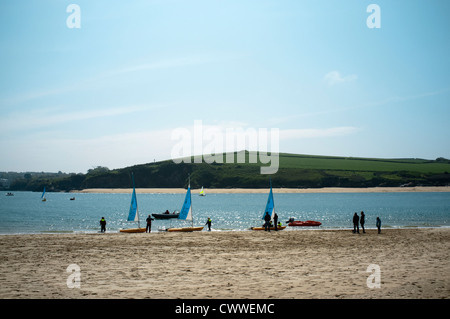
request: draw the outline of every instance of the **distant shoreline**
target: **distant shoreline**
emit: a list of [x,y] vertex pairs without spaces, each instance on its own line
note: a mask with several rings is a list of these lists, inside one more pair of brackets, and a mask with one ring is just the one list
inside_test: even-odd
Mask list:
[[[414,192],[450,192],[450,186],[417,186],[415,187],[382,187],[360,188],[341,188],[337,187],[323,188],[307,188],[303,189],[297,188],[273,188],[273,193],[367,193]],[[265,188],[253,189],[239,188],[205,188],[205,194],[216,194],[223,193],[228,194],[267,193],[269,189]],[[151,193],[162,194],[185,193],[187,189],[181,188],[136,188],[136,193]],[[94,188],[90,189],[85,189],[78,191],[71,191],[71,193],[131,193],[133,189],[129,188],[125,189],[119,188]],[[200,193],[200,189],[192,189],[192,193],[196,194]]]

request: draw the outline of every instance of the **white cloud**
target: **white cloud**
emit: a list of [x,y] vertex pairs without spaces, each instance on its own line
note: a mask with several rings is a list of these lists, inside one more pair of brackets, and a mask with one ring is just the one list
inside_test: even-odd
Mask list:
[[51,88],[34,89],[28,92],[22,92],[15,96],[8,96],[0,99],[0,104],[9,105],[14,105],[19,104],[33,100],[64,94],[88,90],[92,90],[93,86],[97,87],[109,85],[109,82],[104,82],[111,77],[123,76],[125,74],[143,71],[149,71],[159,69],[165,69],[200,65],[220,62],[237,59],[247,58],[249,55],[245,53],[222,53],[212,52],[203,54],[176,57],[159,59],[148,58],[144,59],[145,62],[139,63],[97,72],[93,75],[84,79],[79,79],[65,86],[61,86],[57,83]]
[[64,172],[85,172],[90,168],[97,166],[106,166],[111,169],[124,167],[151,162],[155,159],[160,160],[170,159],[170,148],[172,143],[170,139],[170,130],[158,130],[160,131],[134,132],[93,137],[88,139],[74,137],[70,138],[55,136],[51,137],[47,136],[40,138],[23,139],[19,141],[0,140],[0,147],[9,155],[1,159],[0,164],[5,169],[15,171],[56,171],[60,170]]
[[48,108],[25,111],[17,112],[12,113],[0,119],[0,129],[6,131],[14,131],[26,129],[47,127],[57,124],[63,124],[68,122],[98,118],[115,116],[147,110],[148,106],[136,105],[138,106],[129,106],[112,108],[96,109],[61,113],[60,111],[65,108]]
[[357,79],[357,75],[353,74],[345,76],[343,76],[337,71],[331,71],[324,76],[324,81],[329,85],[333,86],[334,85],[343,83],[348,82],[354,81]]
[[154,60],[151,58],[147,58],[152,62],[147,62],[139,64],[132,65],[120,68],[107,73],[104,75],[107,76],[122,75],[122,74],[148,70],[161,69],[175,68],[179,67],[192,66],[225,61],[244,58],[248,56],[247,54],[223,53],[208,53],[210,54],[205,54],[186,56]]
[[[24,139],[0,140],[0,147],[9,155],[3,159],[0,164],[6,169],[19,171],[24,170],[78,172],[85,172],[90,168],[97,166],[106,166],[112,169],[152,162],[155,158],[157,161],[171,159],[173,150],[182,140],[173,139],[173,132],[178,129],[173,127],[159,130],[147,130],[113,134],[106,134],[102,136],[92,136],[88,139],[74,136],[70,138],[64,136],[44,134]],[[199,142],[199,150],[204,154],[245,149],[256,150],[267,143],[266,148],[271,143],[272,129],[267,129],[267,135],[258,135],[260,127],[249,127],[248,123],[219,121],[215,123],[202,123],[201,127],[194,128],[196,123],[182,128],[187,134],[190,149],[197,155],[195,144]],[[299,129],[278,129],[280,142],[293,143],[298,144],[298,140],[309,140],[315,143],[315,139],[345,136],[351,135],[359,131],[359,128],[350,126],[341,126],[339,127]],[[253,145],[248,139],[243,146],[237,142],[252,132],[257,135],[257,145]],[[73,114],[79,119],[106,115],[99,111]],[[228,145],[225,137],[230,131],[236,135],[236,144]],[[118,115],[126,111],[120,107],[113,112]],[[50,121],[70,120],[58,116]],[[212,144],[218,137],[217,146]],[[197,135],[198,129],[202,130],[201,135]],[[216,152],[207,152],[213,149]],[[233,146],[232,150],[227,148]],[[196,140],[200,138],[200,142]]]
[[145,63],[123,68],[115,71],[111,72],[113,75],[140,71],[158,69],[172,68],[186,66],[208,63],[211,59],[204,57],[185,57],[181,58],[178,58],[162,60],[150,63]]
[[336,127],[321,129],[290,129],[280,130],[280,140],[291,139],[319,138],[328,137],[343,136],[352,134],[358,131],[359,129],[355,127],[347,126],[342,127]]

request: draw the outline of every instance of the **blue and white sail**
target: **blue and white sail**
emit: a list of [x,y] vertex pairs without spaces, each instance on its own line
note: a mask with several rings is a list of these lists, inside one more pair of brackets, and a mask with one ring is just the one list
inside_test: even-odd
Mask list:
[[183,205],[179,214],[178,219],[187,220],[193,221],[192,220],[192,205],[191,196],[190,183],[188,187],[188,188]]
[[265,209],[263,213],[262,219],[264,220],[265,218],[266,212],[271,216],[271,220],[273,220],[275,214],[274,213],[275,211],[274,202],[272,188],[272,184],[270,181],[270,191]]
[[134,176],[132,172],[133,190],[130,206],[128,218],[127,220],[130,221],[135,221],[139,222],[139,217],[137,200],[136,196],[134,180]]
[[44,188],[43,192],[41,196],[41,200],[44,201],[46,201],[45,195],[46,191],[45,190],[45,185]]

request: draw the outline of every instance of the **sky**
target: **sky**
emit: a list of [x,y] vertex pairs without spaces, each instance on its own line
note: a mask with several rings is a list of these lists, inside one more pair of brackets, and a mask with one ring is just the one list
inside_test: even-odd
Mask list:
[[[194,154],[196,124],[201,123],[203,130],[210,129],[225,133],[229,129],[279,131],[278,148],[280,152],[301,154],[387,158],[450,158],[450,42],[447,37],[450,30],[450,0],[399,0],[395,1],[365,0],[206,0],[102,1],[63,0],[21,1],[5,0],[0,2],[0,171],[35,171],[84,173],[99,165],[112,169],[170,159],[179,140],[173,134],[181,129],[188,132]],[[379,10],[367,10],[370,4],[377,4]],[[259,136],[257,149],[264,138]]]

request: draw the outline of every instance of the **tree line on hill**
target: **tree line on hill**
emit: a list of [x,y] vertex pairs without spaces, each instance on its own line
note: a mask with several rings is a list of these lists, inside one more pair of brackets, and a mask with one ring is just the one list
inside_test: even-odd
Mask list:
[[[164,161],[111,170],[106,167],[99,166],[89,170],[86,174],[78,173],[0,173],[0,178],[11,178],[8,187],[0,186],[0,188],[16,191],[42,191],[45,185],[47,191],[73,191],[91,188],[132,188],[131,173],[134,173],[136,188],[187,188],[189,175],[192,188],[262,188],[267,188],[271,177],[273,187],[294,188],[351,187],[371,187],[430,186],[445,186],[450,185],[450,174],[446,171],[438,173],[427,173],[411,171],[356,171],[329,169],[317,169],[297,167],[286,168],[280,167],[277,173],[270,175],[260,175],[260,166],[254,164],[182,163],[177,164],[172,161]],[[441,158],[435,162],[450,164],[448,160]]]

